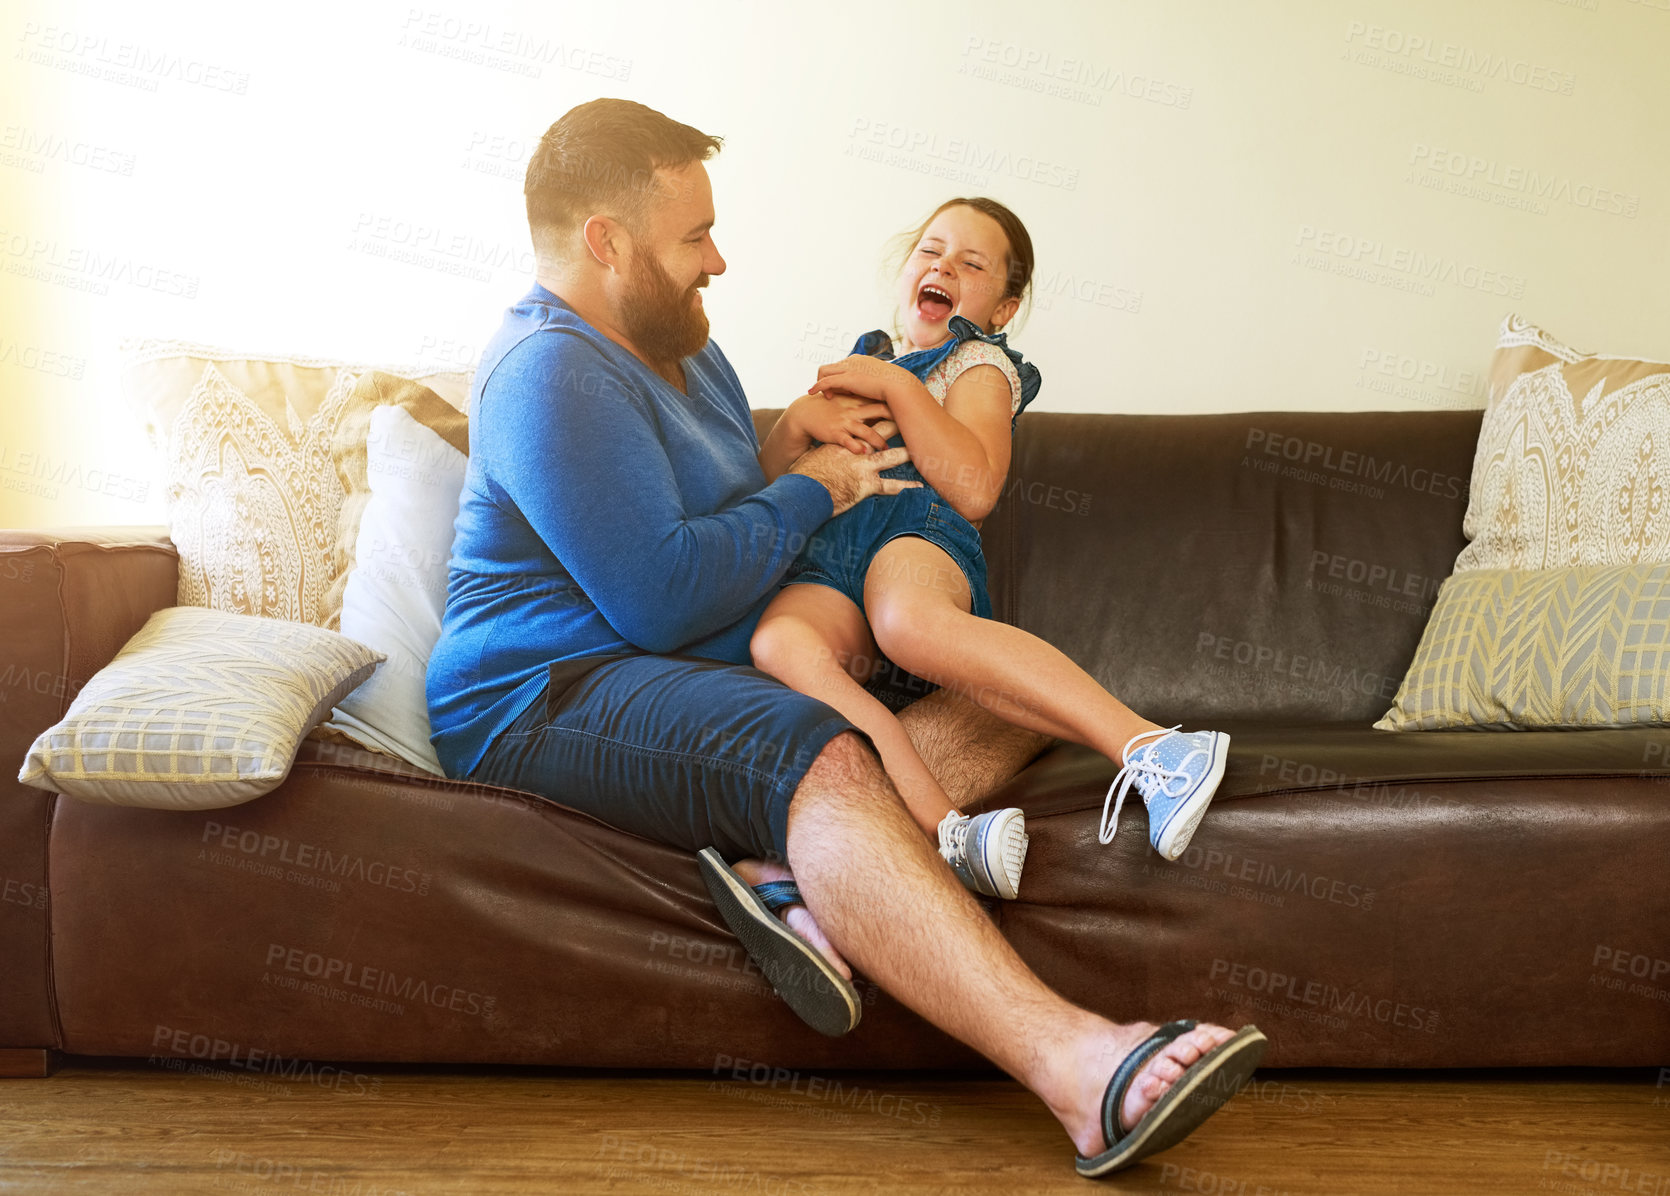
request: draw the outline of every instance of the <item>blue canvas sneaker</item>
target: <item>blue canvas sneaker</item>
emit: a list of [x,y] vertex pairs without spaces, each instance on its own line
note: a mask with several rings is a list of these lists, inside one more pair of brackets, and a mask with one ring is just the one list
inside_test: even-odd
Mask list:
[[[1175,727],[1141,733],[1127,742],[1122,753],[1125,764],[1110,787],[1105,800],[1099,839],[1104,845],[1115,837],[1119,813],[1128,790],[1134,785],[1148,807],[1151,844],[1164,859],[1176,860],[1186,849],[1194,831],[1222,779],[1227,761],[1228,735],[1207,731],[1184,733]],[[1160,737],[1133,749],[1137,741],[1154,736]]]

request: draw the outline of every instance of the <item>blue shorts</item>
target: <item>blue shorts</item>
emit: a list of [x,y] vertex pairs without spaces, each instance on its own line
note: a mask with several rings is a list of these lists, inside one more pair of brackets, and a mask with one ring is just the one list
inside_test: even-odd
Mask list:
[[[863,611],[865,578],[875,557],[889,541],[904,536],[917,536],[934,544],[949,555],[963,574],[971,592],[972,612],[980,618],[992,618],[985,560],[979,532],[934,489],[925,485],[893,496],[871,496],[820,527],[785,576],[785,584],[817,583],[844,593]],[[883,476],[921,476],[907,466],[887,471]]]
[[830,706],[792,690],[759,670],[701,658],[634,655],[594,657],[552,664],[545,689],[489,747],[469,779],[533,792],[644,838],[693,851],[714,845],[728,860],[752,856],[786,860],[788,807],[808,768],[833,737],[856,729]]

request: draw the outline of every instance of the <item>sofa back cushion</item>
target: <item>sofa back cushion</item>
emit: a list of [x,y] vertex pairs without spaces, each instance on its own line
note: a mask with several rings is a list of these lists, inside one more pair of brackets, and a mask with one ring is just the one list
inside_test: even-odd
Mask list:
[[1343,413],[1254,413],[1177,417],[1033,412],[1020,419],[1006,495],[983,528],[997,617],[1033,631],[1062,649],[1137,711],[1156,720],[1197,726],[1227,720],[1371,723],[1383,714],[1397,691],[1442,584],[1463,544],[1462,524],[1481,415],[1478,411]]

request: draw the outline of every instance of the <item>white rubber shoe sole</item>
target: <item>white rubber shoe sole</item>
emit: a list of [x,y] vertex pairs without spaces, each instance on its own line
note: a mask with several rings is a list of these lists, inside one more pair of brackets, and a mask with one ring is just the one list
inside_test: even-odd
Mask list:
[[[979,895],[1011,900],[1016,898],[1029,842],[1025,829],[1024,812],[1016,807],[988,812],[964,819],[953,810],[942,823],[940,833],[941,853],[965,887]],[[948,843],[947,824],[961,827],[961,852]]]

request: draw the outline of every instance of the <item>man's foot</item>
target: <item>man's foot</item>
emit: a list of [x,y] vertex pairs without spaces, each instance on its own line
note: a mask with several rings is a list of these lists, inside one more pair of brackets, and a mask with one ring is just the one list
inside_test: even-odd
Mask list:
[[1194,1020],[1179,1020],[1163,1025],[1125,1057],[1106,1087],[1100,1109],[1102,1148],[1091,1154],[1080,1153],[1074,1163],[1079,1175],[1093,1179],[1123,1169],[1181,1142],[1238,1093],[1264,1056],[1269,1042],[1257,1028],[1249,1024],[1203,1054],[1170,1083],[1139,1119],[1127,1126],[1122,1106],[1144,1067],[1170,1043],[1196,1028]]
[[796,1015],[819,1032],[836,1038],[852,1031],[862,1018],[862,1004],[843,962],[822,953],[809,939],[794,931],[773,911],[803,904],[798,887],[792,879],[777,879],[751,885],[711,846],[697,853],[698,868],[719,914],[773,988]]
[[978,894],[1012,900],[1016,898],[1029,841],[1025,831],[1024,812],[1017,808],[1006,808],[968,817],[953,809],[938,825],[939,850],[965,887]]
[[[782,910],[778,916],[795,934],[816,949],[842,976],[850,981],[853,974],[851,968],[823,933],[805,904],[795,904]],[[730,867],[752,888],[771,881],[793,880],[793,873],[786,865],[758,859],[745,859],[734,862]]]
[[[1140,733],[1127,742],[1122,754],[1125,763],[1106,795],[1099,838],[1104,845],[1116,835],[1119,813],[1128,790],[1134,785],[1148,807],[1151,843],[1160,855],[1170,861],[1182,855],[1224,775],[1230,736],[1208,731],[1183,733],[1177,727]],[[1159,737],[1134,748],[1138,740]]]
[[[1070,1086],[1072,1101],[1070,1108],[1055,1110],[1081,1156],[1092,1157],[1107,1149],[1101,1116],[1102,1103],[1112,1076],[1126,1058],[1160,1028],[1152,1022],[1109,1027],[1103,1022],[1095,1045],[1087,1052],[1088,1062],[1082,1062]],[[1207,1053],[1234,1038],[1234,1032],[1224,1027],[1203,1023],[1166,1043],[1141,1067],[1127,1089],[1119,1110],[1119,1128],[1122,1133],[1132,1131],[1184,1073]]]

